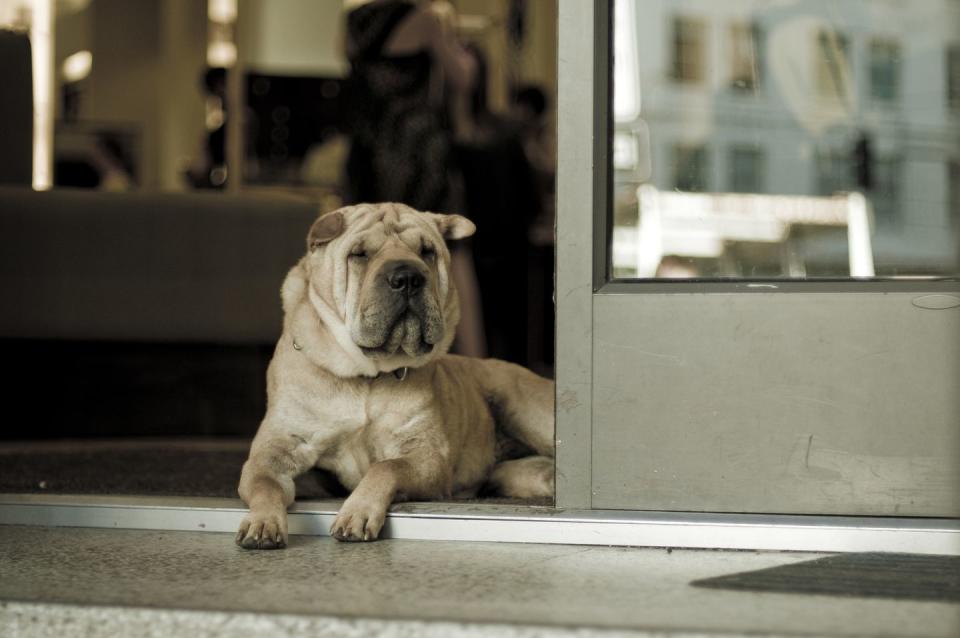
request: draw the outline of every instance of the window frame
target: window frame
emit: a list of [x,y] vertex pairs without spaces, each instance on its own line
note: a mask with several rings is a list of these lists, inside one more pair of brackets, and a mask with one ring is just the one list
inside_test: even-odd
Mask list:
[[[593,336],[594,301],[609,296],[634,295],[723,295],[733,293],[787,295],[798,293],[955,293],[960,290],[958,277],[929,277],[918,281],[879,277],[866,279],[828,278],[804,280],[766,279],[712,280],[686,280],[682,281],[619,279],[612,275],[612,171],[608,156],[613,127],[607,113],[612,94],[610,60],[610,30],[601,28],[612,20],[607,2],[595,1],[593,7],[578,7],[572,0],[560,1],[560,49],[567,52],[560,60],[558,136],[559,145],[556,297],[557,307],[557,508],[587,508],[591,507],[592,437],[594,418],[592,384],[594,376]],[[584,44],[582,33],[585,24],[593,24],[593,46]],[[593,75],[589,83],[580,75],[592,71]],[[582,89],[585,85],[593,88],[592,94]]]

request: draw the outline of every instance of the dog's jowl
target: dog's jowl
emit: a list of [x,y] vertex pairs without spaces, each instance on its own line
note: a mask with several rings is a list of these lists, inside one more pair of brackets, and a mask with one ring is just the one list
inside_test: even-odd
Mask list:
[[333,523],[331,534],[339,540],[376,540],[391,502],[406,499],[437,499],[475,496],[481,488],[510,497],[552,497],[554,484],[554,384],[519,366],[492,359],[481,360],[447,354],[459,317],[457,296],[450,273],[450,255],[444,240],[465,238],[474,233],[474,224],[462,216],[419,212],[399,204],[355,205],[319,217],[308,233],[306,254],[286,277],[281,292],[285,323],[267,375],[268,407],[242,472],[239,493],[250,509],[237,534],[237,542],[245,548],[279,548],[287,545],[287,508],[294,500],[294,477],[315,467],[331,471],[351,492]]

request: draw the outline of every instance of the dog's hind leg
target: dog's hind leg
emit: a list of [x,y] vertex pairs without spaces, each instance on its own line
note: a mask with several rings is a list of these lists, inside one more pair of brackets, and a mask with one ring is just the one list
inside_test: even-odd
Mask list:
[[494,467],[487,484],[487,489],[498,495],[513,498],[554,498],[554,459],[546,456],[531,456],[499,463]]
[[481,367],[482,373],[480,377],[486,399],[495,417],[498,429],[504,434],[519,441],[541,456],[553,458],[555,454],[554,433],[555,429],[554,396],[554,382],[539,376],[518,365],[494,359],[476,361]]

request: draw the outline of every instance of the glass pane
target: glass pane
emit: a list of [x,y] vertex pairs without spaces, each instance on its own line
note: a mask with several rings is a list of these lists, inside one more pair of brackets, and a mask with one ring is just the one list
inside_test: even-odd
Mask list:
[[960,269],[960,208],[957,183],[960,167],[960,3],[950,0],[910,3],[864,0],[846,2],[739,0],[665,0],[659,3],[616,0],[613,19],[612,239],[610,272],[613,278],[827,278],[956,277]]

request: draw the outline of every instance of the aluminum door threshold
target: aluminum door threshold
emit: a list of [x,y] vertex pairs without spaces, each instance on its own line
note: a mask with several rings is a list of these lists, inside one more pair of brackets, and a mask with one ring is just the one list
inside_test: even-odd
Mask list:
[[[435,540],[718,549],[836,552],[871,551],[960,555],[960,519],[939,519],[659,512],[604,510],[568,510],[549,507],[492,505],[471,503],[405,503],[392,507],[380,538]],[[225,532],[235,532],[247,509],[239,499],[172,497],[0,494],[0,523],[17,525]],[[297,502],[289,512],[289,530],[292,535],[326,536],[342,500]]]

